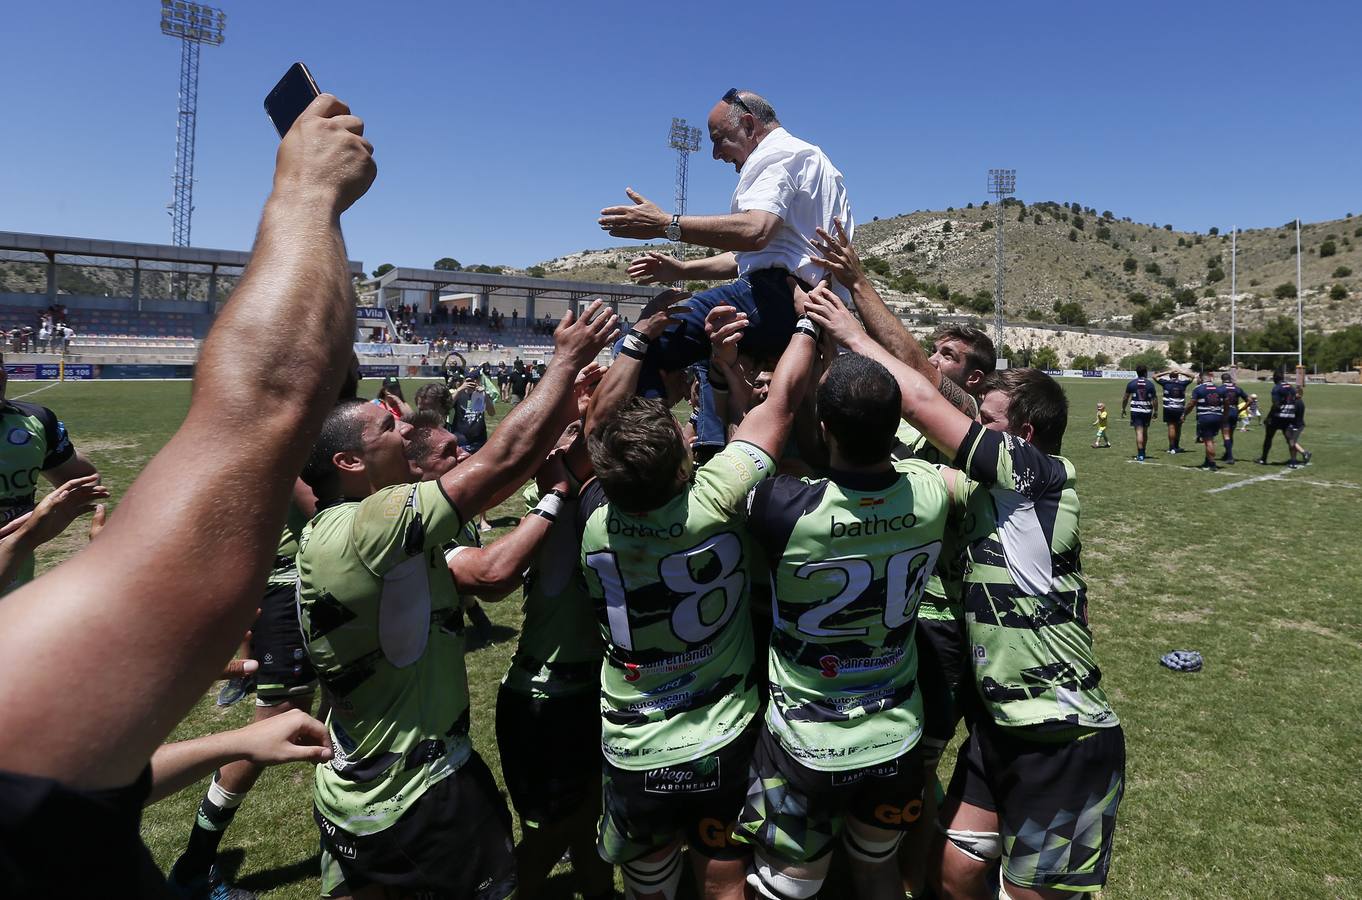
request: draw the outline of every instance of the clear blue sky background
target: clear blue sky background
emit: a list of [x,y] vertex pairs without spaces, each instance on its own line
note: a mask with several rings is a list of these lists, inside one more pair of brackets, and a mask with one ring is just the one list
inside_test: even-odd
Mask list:
[[[520,266],[612,241],[594,226],[599,207],[622,200],[626,183],[670,208],[675,161],[664,140],[672,115],[698,123],[728,86],[766,93],[791,132],[821,145],[845,174],[858,219],[982,201],[989,166],[1015,166],[1023,200],[1073,200],[1140,221],[1197,229],[1278,225],[1298,215],[1309,222],[1359,210],[1362,72],[1356,47],[1362,16],[1357,2],[933,3],[527,3],[280,2],[221,0],[228,16],[226,45],[204,49],[200,88],[193,244],[226,248],[248,247],[269,182],[276,140],[260,103],[290,62],[306,60],[322,87],[346,99],[366,121],[381,169],[375,187],[344,220],[351,255],[367,264],[430,265],[437,257]],[[0,145],[0,229],[168,243],[179,43],[160,34],[156,0],[69,0],[64,4],[8,3],[0,17],[0,83],[5,84],[5,133]],[[735,173],[709,157],[708,140],[691,164],[691,212],[726,211]]]

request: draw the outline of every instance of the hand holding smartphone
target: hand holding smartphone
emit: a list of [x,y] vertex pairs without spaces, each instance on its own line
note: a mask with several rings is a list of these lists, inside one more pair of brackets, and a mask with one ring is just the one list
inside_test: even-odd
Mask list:
[[281,139],[285,136],[295,121],[320,93],[318,86],[304,63],[295,62],[265,98],[264,106]]

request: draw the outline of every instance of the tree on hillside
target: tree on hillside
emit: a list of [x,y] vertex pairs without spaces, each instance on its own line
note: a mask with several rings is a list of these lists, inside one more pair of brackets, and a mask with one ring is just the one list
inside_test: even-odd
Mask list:
[[1138,309],[1132,316],[1132,329],[1140,332],[1147,331],[1153,326],[1153,315],[1151,311],[1147,309]]
[[1088,324],[1088,317],[1082,306],[1078,302],[1070,301],[1060,305],[1056,310],[1056,321],[1061,324],[1084,326]]
[[388,263],[384,263],[377,267],[372,273],[372,278],[378,278],[395,268],[394,264]]
[[1332,277],[1337,278],[1345,278],[1352,275],[1352,270],[1347,266],[1338,266],[1332,274]]
[[1138,265],[1138,261],[1133,257],[1128,256],[1123,263],[1123,268],[1125,272],[1130,273],[1136,272]]
[[461,265],[457,260],[450,257],[443,257],[435,262],[433,267],[438,270],[451,271],[460,271]]
[[1332,286],[1329,294],[1330,300],[1339,301],[1344,299],[1348,296],[1348,292],[1347,288],[1340,284],[1336,284]]
[[1337,247],[1334,241],[1330,240],[1326,240],[1320,245],[1318,257],[1323,258],[1335,255],[1337,251]]
[[1194,368],[1200,371],[1212,370],[1221,368],[1228,363],[1228,349],[1226,339],[1211,332],[1202,332],[1194,336],[1188,347],[1188,355]]
[[1211,227],[1207,233],[1211,236],[1215,236],[1219,234],[1219,230],[1218,227]]
[[1059,355],[1055,348],[1047,344],[1036,350],[1032,357],[1030,365],[1036,368],[1045,369],[1058,369],[1060,365]]
[[1294,284],[1290,283],[1280,283],[1274,290],[1274,296],[1278,299],[1286,299],[1295,296],[1296,292],[1296,288]]
[[1143,365],[1154,371],[1166,365],[1168,360],[1162,352],[1154,348],[1150,348],[1139,352],[1122,357],[1118,364],[1123,369],[1135,369]]

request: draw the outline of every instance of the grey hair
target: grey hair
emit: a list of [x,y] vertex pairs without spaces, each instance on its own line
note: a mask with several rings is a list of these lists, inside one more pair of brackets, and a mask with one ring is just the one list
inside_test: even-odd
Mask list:
[[[773,108],[765,98],[753,92],[745,90],[738,90],[737,94],[754,118],[758,123],[765,127],[778,126],[780,125]],[[744,111],[743,107],[731,101],[729,101],[728,121],[733,124],[737,123]]]

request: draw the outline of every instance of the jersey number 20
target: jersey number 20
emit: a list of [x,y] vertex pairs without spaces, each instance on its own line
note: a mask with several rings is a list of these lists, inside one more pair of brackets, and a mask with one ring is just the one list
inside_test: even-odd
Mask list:
[[[802,634],[817,638],[867,636],[868,628],[833,628],[825,625],[826,620],[860,598],[871,585],[874,573],[872,564],[866,559],[853,557],[805,564],[795,571],[795,577],[806,580],[817,572],[830,570],[842,572],[845,582],[842,590],[831,600],[811,607],[800,614],[796,626]],[[885,593],[883,604],[885,626],[891,630],[907,623],[914,615],[941,548],[940,541],[894,553],[886,562]]]

